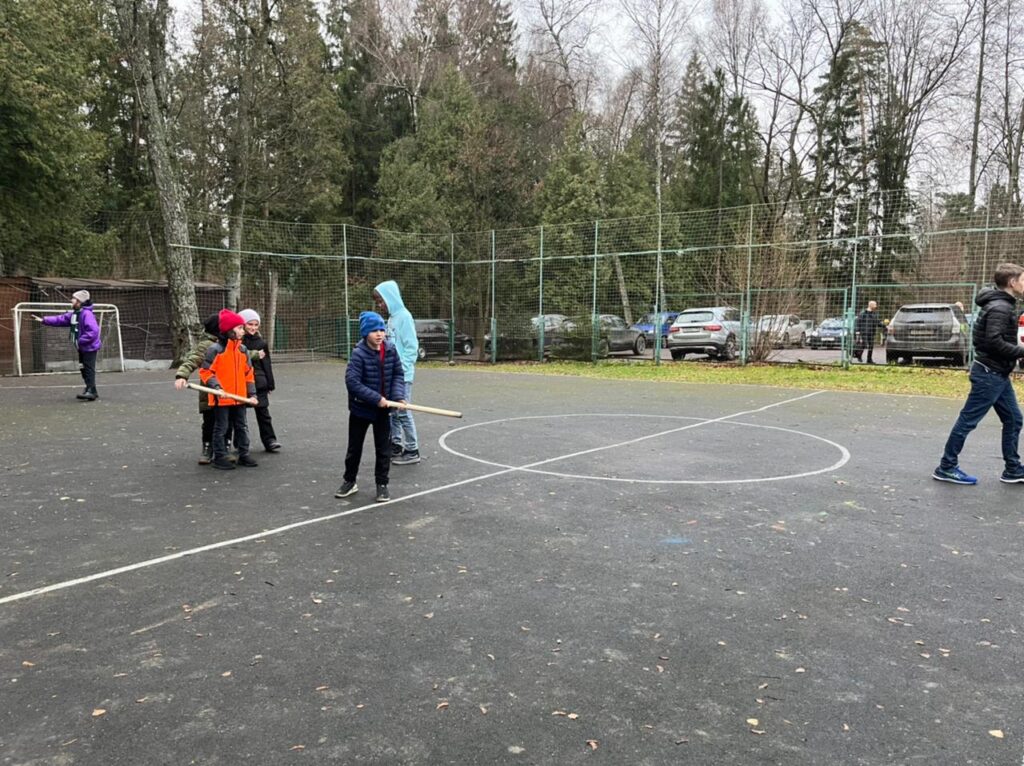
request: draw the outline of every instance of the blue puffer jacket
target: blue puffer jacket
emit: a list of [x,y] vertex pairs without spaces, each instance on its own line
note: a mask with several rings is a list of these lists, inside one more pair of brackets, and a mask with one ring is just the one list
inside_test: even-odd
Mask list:
[[374,290],[380,294],[387,306],[388,315],[387,324],[387,337],[395,346],[402,363],[405,379],[409,384],[413,382],[419,345],[416,330],[415,322],[411,313],[405,306],[397,282],[390,280],[377,285]]
[[350,412],[366,419],[373,420],[383,413],[389,412],[376,406],[382,396],[390,401],[397,401],[404,398],[404,379],[402,365],[394,347],[384,342],[385,355],[382,363],[379,351],[371,349],[364,338],[354,349],[348,363],[345,377],[348,394]]

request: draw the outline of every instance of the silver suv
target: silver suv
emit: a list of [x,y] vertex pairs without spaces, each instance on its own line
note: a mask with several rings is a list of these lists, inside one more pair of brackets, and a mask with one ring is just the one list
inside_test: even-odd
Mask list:
[[963,366],[968,353],[969,327],[966,317],[956,304],[929,304],[903,305],[893,317],[888,327],[886,342],[886,355],[888,363],[901,362],[911,363],[917,357],[938,357],[947,359],[955,366]]
[[733,361],[737,356],[738,343],[741,321],[740,311],[732,307],[709,307],[689,309],[678,315],[669,330],[666,344],[674,360],[681,360],[689,353],[711,355],[723,361]]

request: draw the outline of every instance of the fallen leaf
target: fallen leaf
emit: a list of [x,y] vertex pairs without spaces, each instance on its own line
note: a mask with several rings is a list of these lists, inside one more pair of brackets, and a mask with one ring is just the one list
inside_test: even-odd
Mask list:
[[21,663],[23,667],[31,668],[30,667],[35,667],[35,663],[34,663],[30,661],[24,661]]
[[483,705],[479,705],[479,709],[481,713],[481,714],[485,715],[488,713],[488,709]]
[[746,718],[746,722],[749,726],[753,726],[755,727],[759,725],[759,720],[756,718],[748,718],[747,720]]
[[141,704],[145,702],[148,698],[149,697],[143,697],[135,700],[136,704]]
[[97,708],[92,711],[92,717],[99,717],[105,715],[107,712],[107,710],[102,708]]
[[232,674],[232,672],[230,671],[226,671],[221,674],[221,677],[230,677]]
[[848,724],[844,723],[842,725],[842,729],[845,733],[846,732],[850,731],[850,727]]
[[552,712],[553,717],[554,716],[559,716],[564,717],[568,715],[565,711],[557,710],[556,710]]
[[448,701],[442,701],[436,705],[436,710],[441,710],[446,709],[450,706]]
[[592,751],[596,751],[599,745],[598,741],[592,739],[586,741],[587,746],[589,746]]
[[567,718],[571,720],[575,720],[579,719],[579,715],[576,713],[568,713]]
[[805,668],[801,667],[797,667],[794,672],[797,673],[804,673],[806,672]]
[[1000,739],[1004,739],[1004,734],[1002,730],[998,729],[988,730],[988,734],[995,738]]
[[288,749],[291,751],[302,751],[305,749],[305,745],[300,744],[292,746],[292,747]]
[[318,605],[323,603],[323,599],[315,597],[311,599],[314,604],[318,604]]
[[766,734],[766,731],[761,729],[753,729],[753,728],[749,730],[750,732],[756,735],[762,735]]
[[430,612],[425,614],[422,616],[426,619],[432,619],[434,615],[434,612]]
[[330,687],[326,685],[322,685],[317,687],[316,687],[315,691],[322,691],[326,690]]

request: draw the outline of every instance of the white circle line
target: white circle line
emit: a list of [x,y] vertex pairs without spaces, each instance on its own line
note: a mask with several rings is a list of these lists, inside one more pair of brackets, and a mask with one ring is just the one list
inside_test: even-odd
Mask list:
[[[726,421],[727,425],[773,430],[805,437],[822,442],[836,449],[840,454],[840,458],[830,466],[798,473],[776,476],[734,479],[643,479],[599,476],[551,471],[530,467],[536,463],[519,467],[488,460],[461,452],[449,446],[447,442],[448,437],[458,432],[478,427],[523,420],[577,417],[621,418],[650,418],[698,421],[691,428],[710,423],[719,423],[723,420],[673,415],[641,415],[626,413],[562,413],[550,416],[526,416],[500,419],[465,426],[446,432],[439,440],[440,446],[450,454],[493,467],[565,478],[615,482],[635,484],[696,485],[742,484],[774,482],[808,477],[838,470],[851,459],[851,453],[844,446],[824,437],[789,428],[732,421]],[[683,429],[672,429],[665,434],[675,433]],[[613,444],[605,448],[610,449],[621,445]]]

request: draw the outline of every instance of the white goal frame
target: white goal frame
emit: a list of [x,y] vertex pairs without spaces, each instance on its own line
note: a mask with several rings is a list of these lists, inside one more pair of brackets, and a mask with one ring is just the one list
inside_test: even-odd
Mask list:
[[[14,328],[14,346],[15,374],[20,377],[25,375],[22,366],[21,340],[22,320],[24,315],[35,313],[60,314],[66,313],[71,310],[70,304],[66,302],[22,302],[15,305],[12,309]],[[102,335],[103,321],[104,315],[112,315],[118,343],[118,360],[121,372],[125,372],[124,352],[119,312],[118,307],[114,304],[93,304],[92,308]],[[30,374],[66,374],[61,372],[27,373]]]

